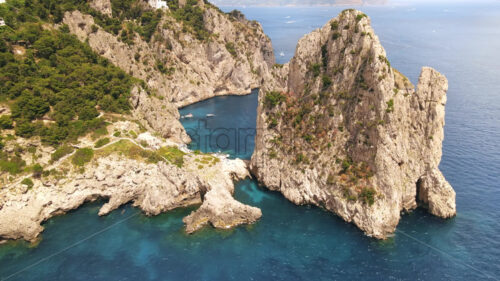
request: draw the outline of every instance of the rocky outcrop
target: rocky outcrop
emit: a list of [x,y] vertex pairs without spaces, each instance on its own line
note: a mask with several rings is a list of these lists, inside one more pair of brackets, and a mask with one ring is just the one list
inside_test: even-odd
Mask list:
[[[32,188],[17,182],[0,190],[0,239],[24,239],[33,242],[43,230],[42,223],[52,217],[77,208],[86,202],[102,198],[108,200],[99,211],[99,215],[105,215],[125,204],[131,202],[133,206],[140,208],[146,215],[155,215],[180,207],[202,204],[200,208],[185,218],[186,230],[190,233],[209,223],[218,228],[228,228],[245,223],[253,223],[261,217],[261,211],[257,208],[248,206],[236,201],[232,196],[234,189],[233,180],[243,179],[249,175],[246,165],[242,160],[230,160],[223,156],[188,153],[184,156],[182,168],[163,160],[155,164],[140,160],[141,151],[148,150],[145,148],[141,149],[138,144],[132,145],[126,151],[118,152],[119,147],[130,140],[122,140],[95,151],[94,159],[83,168],[74,167],[68,159],[56,167],[52,176],[33,180],[34,184]],[[140,141],[157,146],[158,139],[146,133],[138,137]],[[127,157],[131,150],[134,157]]]
[[150,96],[145,90],[137,86],[131,90],[131,96],[130,101],[133,109],[132,112],[133,117],[141,123],[147,129],[158,133],[163,137],[178,143],[188,143],[190,139],[179,120],[180,115],[177,109],[170,103],[164,103],[156,97]]
[[420,206],[428,208],[432,214],[445,218],[455,216],[455,193],[438,168],[442,152],[444,109],[448,85],[445,77],[431,68],[423,67],[416,90],[409,80],[390,65],[384,50],[370,25],[369,17],[358,11],[346,10],[323,27],[303,37],[298,43],[295,55],[288,65],[289,70],[284,91],[259,93],[258,126],[255,151],[252,157],[251,168],[259,180],[270,189],[280,191],[287,198],[297,204],[314,204],[337,214],[345,220],[354,223],[367,234],[379,238],[385,238],[394,231],[400,218],[401,211],[408,211]]
[[97,26],[92,16],[76,11],[66,13],[64,23],[68,25],[72,33],[76,34],[80,40],[87,41],[93,50],[133,76],[146,81],[148,86],[155,91],[155,94],[163,99],[163,103],[173,103],[177,108],[219,95],[228,95],[248,94],[254,89],[273,79],[271,72],[275,61],[271,41],[263,32],[261,25],[257,22],[231,16],[222,12],[211,5],[204,5],[202,0],[198,5],[203,9],[204,27],[211,38],[201,40],[191,33],[186,31],[191,29],[175,19],[170,11],[165,12],[150,43],[143,40],[138,34],[134,34],[133,44],[120,41],[119,37],[107,32],[102,28],[95,29]]

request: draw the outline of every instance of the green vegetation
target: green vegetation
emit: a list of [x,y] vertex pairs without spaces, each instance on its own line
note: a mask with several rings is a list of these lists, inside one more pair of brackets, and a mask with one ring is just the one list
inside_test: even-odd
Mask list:
[[276,118],[272,117],[271,117],[267,120],[268,122],[268,128],[270,129],[275,128],[278,124],[278,120]]
[[153,151],[147,150],[135,144],[128,140],[121,140],[114,143],[102,149],[95,151],[95,157],[104,157],[113,154],[117,154],[122,155],[130,159],[139,160],[144,160],[150,163],[157,163],[163,159],[159,154]]
[[344,199],[345,198],[349,201],[356,201],[357,199],[356,195],[351,193],[350,189],[348,187],[344,187],[343,192]]
[[26,178],[22,180],[21,183],[22,184],[26,185],[27,187],[28,185],[28,189],[31,189],[34,185],[33,181],[29,178]]
[[349,157],[343,160],[342,161],[342,171],[345,173],[350,168],[352,164],[352,161]]
[[[58,30],[43,28],[43,22],[60,22],[64,11],[77,8],[86,10],[86,2],[74,0],[56,1],[52,0],[40,1],[20,1],[12,0],[1,6],[0,14],[6,21],[8,27],[0,29],[0,100],[9,102],[12,112],[11,119],[16,122],[16,134],[22,137],[40,136],[44,144],[57,145],[76,138],[100,127],[103,121],[96,118],[99,114],[96,107],[108,112],[125,113],[129,110],[128,98],[131,87],[137,81],[93,52],[88,45],[81,43],[75,36],[68,34],[68,27],[64,25]],[[42,117],[51,119],[55,123],[47,125],[41,122]],[[13,49],[20,50],[20,54],[13,54]]]
[[26,165],[25,161],[20,157],[20,155],[9,156],[4,150],[0,151],[0,170],[3,172],[7,172],[12,175],[16,174],[21,173]]
[[338,22],[339,21],[335,20],[331,22],[330,25],[332,30],[337,30],[339,26]]
[[341,34],[338,32],[334,32],[332,35],[332,39],[335,40],[341,37]]
[[313,64],[311,65],[311,69],[313,73],[314,78],[315,77],[318,77],[320,75],[321,71],[321,65],[319,64]]
[[276,156],[278,156],[276,151],[275,150],[271,148],[269,152],[269,157],[270,159],[274,159],[278,157]]
[[12,129],[13,127],[13,122],[10,116],[6,115],[2,115],[0,118],[0,129]]
[[302,137],[305,141],[309,143],[313,140],[313,136],[309,134],[304,134]]
[[391,99],[387,102],[386,101],[387,107],[386,112],[389,113],[393,112],[394,110],[394,101],[395,100]]
[[368,16],[367,15],[363,13],[362,14],[358,14],[356,17],[356,21],[359,22],[364,18]]
[[328,65],[328,52],[327,45],[325,44],[323,45],[322,45],[321,49],[322,61],[322,65],[325,71]]
[[135,139],[136,138],[138,137],[137,133],[134,131],[132,130],[128,132],[131,137]]
[[62,145],[64,146],[60,146],[51,156],[51,161],[53,162],[57,161],[63,157],[73,152],[74,150],[74,148],[70,146],[66,145]]
[[322,76],[323,89],[325,90],[331,86],[332,82],[331,78],[329,76],[325,75]]
[[155,64],[156,69],[162,73],[167,75],[170,76],[175,73],[175,69],[174,67],[170,67],[166,66],[167,62],[163,62],[159,60],[157,60]]
[[381,55],[379,55],[379,60],[382,62],[386,63],[386,64],[388,67],[388,69],[391,69],[391,65],[389,61],[385,56]]
[[158,150],[158,154],[165,158],[167,160],[171,163],[179,167],[180,169],[183,165],[184,161],[183,156],[184,158],[185,153],[180,150],[176,147],[174,146],[170,146],[172,147],[163,147]]
[[109,143],[110,143],[110,139],[106,137],[107,138],[102,138],[97,141],[94,146],[95,148],[99,148]]
[[229,42],[225,44],[225,46],[227,50],[232,56],[236,58],[237,56],[237,54],[234,44],[235,43]]
[[38,178],[40,178],[43,172],[43,167],[39,164],[38,163],[34,165],[31,168],[32,174],[33,172],[33,177]]
[[245,19],[245,17],[243,13],[240,11],[235,9],[227,13],[229,15],[230,19],[234,20],[238,20]]
[[300,153],[298,154],[297,154],[295,159],[295,163],[298,163],[296,164],[303,162],[306,158],[306,156],[304,154]]
[[267,108],[271,109],[280,104],[286,100],[286,97],[281,93],[277,91],[272,91],[267,93],[264,99],[264,104]]
[[[103,28],[106,31],[115,35],[120,35],[119,39],[128,44],[132,44],[136,33],[140,35],[145,41],[149,42],[151,39],[162,17],[163,13],[161,10],[154,11],[148,10],[146,6],[141,1],[133,0],[111,0],[113,17],[106,16],[90,8],[87,3],[79,5],[79,10],[87,13],[93,16],[97,24]],[[126,19],[130,21],[124,27],[123,23]],[[91,27],[93,32],[98,31],[93,27]]]
[[191,32],[199,40],[205,40],[210,38],[210,34],[204,25],[204,20],[203,16],[204,14],[203,9],[198,6],[198,0],[187,0],[185,5],[182,9],[179,6],[178,0],[167,0],[168,5],[171,12],[174,18],[178,21],[182,22],[185,29],[185,31]]
[[202,157],[195,158],[194,161],[200,163],[203,169],[204,166],[202,165],[207,165],[210,167],[220,162],[220,160],[219,158],[209,154],[199,154],[197,155],[202,155]]
[[80,148],[82,149],[78,149],[72,157],[72,163],[77,166],[83,166],[87,163],[91,161],[94,155],[94,153],[93,149],[89,148]]
[[369,187],[364,187],[361,191],[358,198],[364,203],[370,205],[370,206],[374,204],[375,200],[376,192],[373,188]]

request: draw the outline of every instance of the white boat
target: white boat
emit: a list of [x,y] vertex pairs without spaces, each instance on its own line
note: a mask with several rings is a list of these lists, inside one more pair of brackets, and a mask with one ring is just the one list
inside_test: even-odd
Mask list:
[[216,115],[214,114],[206,114],[206,117],[213,117]]
[[282,50],[280,53],[281,58],[282,57],[286,56],[285,55],[285,54]]
[[192,118],[193,116],[193,114],[191,113],[188,114],[183,116],[183,118]]

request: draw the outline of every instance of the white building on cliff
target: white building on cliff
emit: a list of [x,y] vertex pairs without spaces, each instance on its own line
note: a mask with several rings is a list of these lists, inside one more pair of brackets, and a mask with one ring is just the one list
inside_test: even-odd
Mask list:
[[[168,9],[168,6],[166,1],[158,0],[148,0],[149,5],[153,7],[153,8],[160,9]],[[1,1],[3,0],[0,0]]]
[[5,26],[6,24],[4,20],[2,19],[4,18],[0,18],[0,26]]

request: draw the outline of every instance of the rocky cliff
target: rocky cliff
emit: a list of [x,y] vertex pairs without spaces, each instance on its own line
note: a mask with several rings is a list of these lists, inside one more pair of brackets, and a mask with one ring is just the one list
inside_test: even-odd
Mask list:
[[[66,11],[62,24],[44,24],[45,29],[57,29],[75,34],[79,40],[86,43],[99,55],[138,79],[131,89],[130,96],[131,114],[109,113],[96,106],[104,127],[56,147],[48,147],[39,136],[29,138],[11,137],[15,133],[12,128],[0,131],[0,145],[8,150],[4,157],[31,165],[24,171],[18,171],[10,175],[2,170],[0,174],[0,240],[17,239],[35,240],[43,229],[42,223],[52,217],[76,208],[86,202],[100,199],[107,200],[98,214],[104,215],[129,202],[143,210],[146,215],[155,215],[178,207],[200,205],[198,209],[184,219],[188,234],[208,224],[221,228],[228,228],[244,223],[254,223],[261,215],[261,210],[236,201],[232,196],[234,189],[233,181],[249,176],[246,164],[240,160],[229,160],[224,156],[190,151],[183,146],[190,140],[179,121],[178,107],[219,95],[251,93],[251,89],[266,85],[273,88],[278,82],[274,82],[274,55],[270,40],[257,22],[249,21],[239,12],[225,13],[205,1],[168,1],[173,6],[168,10],[155,10],[144,1],[113,2],[106,0],[93,0],[90,5],[80,2],[79,9]],[[8,107],[0,104],[0,115],[10,114]],[[47,115],[47,125],[55,123]]]
[[[273,70],[275,59],[270,39],[264,33],[260,24],[254,21],[248,21],[239,11],[227,14],[212,5],[199,1],[190,9],[199,8],[203,16],[201,31],[204,35],[200,37],[189,24],[178,19],[172,10],[155,11],[162,15],[149,41],[139,35],[131,26],[135,26],[139,20],[125,20],[121,25],[130,27],[122,29],[120,35],[114,35],[98,24],[112,19],[111,4],[109,0],[93,0],[90,5],[101,14],[97,22],[94,17],[77,10],[66,13],[63,22],[82,41],[86,41],[94,51],[131,75],[144,81],[152,92],[149,97],[138,92],[133,93],[133,102],[138,109],[136,115],[144,117],[141,122],[168,138],[185,142],[190,141],[178,120],[179,116],[177,108],[219,95],[228,95],[249,94],[252,89],[267,85],[275,85]],[[151,9],[144,2],[140,9]],[[180,1],[178,5],[187,5]]]
[[[79,11],[67,12],[63,22],[68,25],[71,32],[77,35],[80,40],[87,41],[93,50],[132,75],[145,81],[149,87],[155,90],[157,96],[165,100],[163,104],[173,103],[177,108],[219,95],[249,94],[252,89],[260,87],[264,82],[272,80],[271,70],[275,62],[273,50],[270,39],[264,33],[259,23],[248,20],[240,13],[225,14],[215,7],[198,0],[197,8],[201,9],[203,16],[203,32],[207,33],[202,38],[186,23],[177,19],[171,10],[162,11],[162,16],[149,43],[133,31],[128,31],[128,41],[124,42],[120,37],[108,32],[97,23],[91,15]],[[106,15],[110,15],[107,2],[109,1],[95,0],[93,6]]]
[[260,92],[259,99],[256,146],[251,163],[252,171],[262,183],[272,190],[280,191],[287,198],[297,204],[313,204],[334,212],[348,222],[352,222],[368,235],[383,239],[394,232],[403,211],[408,211],[420,206],[427,208],[434,215],[446,218],[455,216],[455,193],[438,168],[441,159],[447,84],[446,78],[432,68],[423,67],[416,90],[409,80],[390,65],[384,50],[370,25],[370,19],[360,11],[346,10],[321,28],[303,37],[298,43],[295,56],[285,68],[289,68],[285,85],[275,91]]
[[[177,144],[162,140],[147,132],[135,137],[126,137],[127,132],[138,129],[136,123],[120,121],[111,125],[113,130],[122,133],[120,137],[110,136],[111,142],[104,146],[93,149],[91,159],[84,163],[78,163],[78,151],[46,166],[50,173],[42,177],[33,177],[28,181],[17,180],[0,189],[0,241],[10,239],[23,239],[34,242],[43,230],[42,223],[51,217],[62,214],[77,208],[86,202],[101,199],[106,200],[98,215],[105,215],[129,202],[140,209],[147,215],[156,215],[176,208],[202,204],[199,208],[184,219],[188,234],[207,224],[224,229],[244,223],[253,223],[262,216],[260,209],[240,203],[231,196],[234,191],[233,180],[243,179],[249,175],[245,163],[239,159],[231,160],[221,155],[213,155],[192,152],[184,148],[178,149]],[[89,145],[88,140],[82,140],[80,146]],[[86,151],[92,151],[91,146],[86,146]]]

